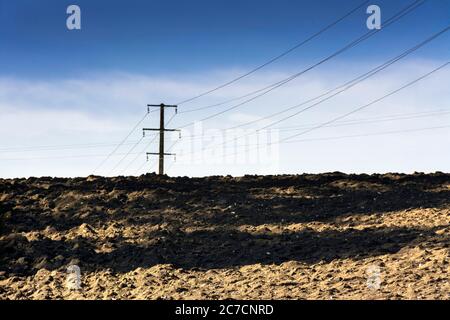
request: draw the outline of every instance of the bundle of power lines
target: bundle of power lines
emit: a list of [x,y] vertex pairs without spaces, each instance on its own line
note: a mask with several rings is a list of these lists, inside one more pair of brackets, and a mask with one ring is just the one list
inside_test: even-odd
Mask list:
[[[249,71],[233,79],[192,97],[179,101],[176,105],[181,106],[179,114],[202,112],[211,109],[225,106],[224,109],[177,127],[182,129],[192,126],[197,122],[204,122],[220,116],[245,105],[264,96],[347,51],[383,31],[410,13],[422,6],[428,0],[418,0],[411,3],[392,16],[385,20],[381,29],[370,30],[345,45],[338,50],[308,67],[295,73],[288,77],[264,87],[218,103],[186,109],[182,106],[191,102],[225,88],[255,73],[277,61],[305,45],[336,26],[356,12],[367,5],[369,1],[365,1],[330,23],[318,31],[297,44]],[[236,129],[272,119],[281,115],[285,115],[281,119],[275,120],[257,129],[245,133],[242,137],[252,134],[258,131],[272,128],[306,111],[314,108],[370,78],[413,53],[450,30],[449,25],[419,42],[414,46],[372,69],[363,73],[355,78],[312,98],[282,109],[261,118],[224,129],[225,130]],[[357,106],[350,111],[332,119],[303,128],[275,127],[281,131],[301,131],[265,145],[284,143],[290,143],[311,140],[309,139],[298,140],[297,138],[316,129],[332,126],[348,125],[362,123],[357,121],[343,122],[344,118],[371,106],[411,86],[448,66],[448,61],[417,78],[382,96],[362,106]],[[108,173],[112,174],[130,155],[136,154],[117,174],[123,174],[156,139],[155,134],[141,152],[133,152],[143,139],[136,141],[131,147]],[[382,119],[366,119],[361,121],[390,121],[423,117],[437,116],[448,113],[448,109],[414,114],[404,114]],[[337,139],[386,134],[439,129],[447,128],[449,126],[437,126],[408,130],[398,130],[368,134],[340,136],[319,139]],[[113,156],[145,119],[148,113],[133,127],[130,132],[95,169],[95,173]],[[226,145],[230,142],[235,142],[239,137],[232,140],[202,148],[200,152]],[[253,145],[246,144],[242,146],[248,148],[260,148],[259,144]],[[145,161],[134,174],[139,174],[146,164]],[[191,135],[181,139],[194,139],[202,137]],[[177,144],[178,139],[167,149],[168,153]],[[166,124],[167,125],[174,119],[175,113]],[[232,152],[228,156],[237,154]]]
[[[344,119],[422,81],[448,66],[448,61],[426,72],[419,77],[401,85],[396,89],[365,104],[356,106],[352,110],[326,121],[309,125],[284,127],[278,125],[308,110],[316,108],[325,102],[347,91],[386,69],[399,61],[412,54],[449,31],[450,25],[417,42],[417,44],[370,70],[363,72],[356,77],[324,92],[315,97],[300,102],[294,105],[279,109],[275,112],[257,119],[224,129],[225,130],[241,128],[256,124],[264,121],[264,125],[245,133],[241,137],[271,128],[275,128],[281,132],[292,132],[292,134],[266,144],[293,143],[316,140],[329,140],[429,130],[449,128],[450,126],[437,126],[406,130],[396,130],[365,134],[337,136],[314,139],[297,139],[310,132],[321,128],[353,125],[363,123],[372,123],[448,115],[450,110],[444,109],[423,112],[389,115],[379,117],[351,120]],[[264,96],[351,49],[386,29],[410,13],[420,8],[428,0],[418,0],[411,3],[392,16],[385,20],[381,29],[370,30],[343,46],[338,50],[288,77],[264,87],[218,103],[190,108],[183,106],[232,85],[270,65],[317,38],[322,34],[330,30],[368,4],[369,1],[365,1],[338,18],[307,38],[264,63],[241,75],[218,86],[189,98],[179,101],[176,105],[181,106],[178,114],[193,113],[202,113],[215,108],[222,109],[211,114],[202,116],[195,120],[177,127],[183,129],[192,126],[197,122],[204,122],[228,113]],[[87,145],[49,146],[35,147],[44,150],[76,147],[83,148],[106,147],[113,147],[111,152],[105,155],[93,155],[105,157],[92,172],[95,174],[100,173],[106,164],[116,156],[121,158],[111,166],[107,173],[111,175],[128,173],[128,169],[143,155],[157,138],[157,134],[149,134],[150,141],[146,141],[143,136],[139,140],[128,141],[134,132],[139,128],[149,114],[157,110],[148,110],[132,129],[122,140],[115,144]],[[201,151],[216,148],[235,141],[240,137],[236,137],[231,140],[205,147]],[[260,147],[258,143],[241,145],[248,150]],[[133,174],[140,174],[148,162],[144,161]],[[197,135],[188,135],[181,138],[188,140],[202,138]],[[179,140],[175,140],[166,152],[170,152]],[[130,146],[127,152],[119,153],[120,148]],[[165,124],[170,124],[177,114],[173,114]],[[282,115],[283,117],[268,123],[266,122]],[[144,141],[144,146],[135,151]],[[229,153],[225,156],[231,156],[236,153]]]

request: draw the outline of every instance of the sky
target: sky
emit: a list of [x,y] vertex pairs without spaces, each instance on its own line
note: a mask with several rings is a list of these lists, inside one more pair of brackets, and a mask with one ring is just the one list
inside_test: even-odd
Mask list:
[[[158,140],[150,132],[143,138],[142,127],[157,127],[159,119],[157,112],[149,114],[136,126],[145,114],[147,103],[175,104],[235,79],[299,43],[360,5],[364,0],[268,0],[124,1],[0,0],[0,177],[115,175],[135,175],[157,170],[155,157],[144,153],[158,151]],[[414,1],[396,0],[368,1],[352,14],[309,42],[273,63],[230,85],[189,102],[179,104],[178,115],[167,109],[166,119],[171,119],[170,128],[183,128],[180,134],[167,133],[166,147],[177,156],[166,156],[167,174],[184,176],[270,174],[341,171],[352,173],[435,171],[450,171],[450,85],[450,66],[440,70],[417,83],[358,112],[322,127],[327,122],[378,99],[449,61],[450,30],[406,57],[366,80],[302,113],[283,121],[284,116],[295,113],[299,107],[269,119],[262,118],[321,95],[399,55],[450,25],[450,0],[429,0],[410,13],[359,44],[315,67],[310,68],[367,32],[367,7],[374,4],[380,6],[382,23]],[[207,120],[199,121],[236,105],[244,99],[193,112],[186,111],[220,103],[258,90],[304,70],[308,72],[262,96]],[[81,8],[81,30],[68,30],[66,8],[73,3]],[[306,127],[313,129],[286,143],[275,143],[290,136],[304,132]],[[282,119],[268,131],[256,130]],[[250,120],[254,123],[235,129]]]

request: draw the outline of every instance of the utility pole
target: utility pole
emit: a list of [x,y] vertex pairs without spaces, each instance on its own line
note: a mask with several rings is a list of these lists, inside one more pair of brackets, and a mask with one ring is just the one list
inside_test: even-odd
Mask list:
[[148,112],[150,107],[160,107],[160,128],[143,128],[143,133],[145,137],[145,131],[159,131],[159,153],[147,152],[147,158],[149,154],[150,155],[159,155],[159,175],[164,175],[164,155],[176,155],[171,153],[164,153],[164,135],[165,131],[181,131],[177,129],[165,129],[165,122],[164,118],[165,108],[175,108],[175,112],[177,112],[177,105],[166,105],[162,103],[158,105],[147,104]]

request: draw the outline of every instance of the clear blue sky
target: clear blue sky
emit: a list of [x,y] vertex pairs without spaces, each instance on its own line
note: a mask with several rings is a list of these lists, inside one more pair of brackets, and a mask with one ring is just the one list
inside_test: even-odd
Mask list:
[[[0,0],[0,73],[4,75],[50,77],[64,77],[87,72],[110,70],[154,74],[186,73],[228,67],[247,68],[262,62],[306,37],[364,1],[360,0],[323,0],[319,1],[279,0],[196,0],[189,1],[159,0],[144,1],[132,0],[79,0],[75,1],[55,0]],[[346,58],[357,56],[367,59],[386,54],[386,42],[399,47],[410,39],[425,36],[450,22],[450,0],[429,0],[425,5],[396,26],[392,26],[393,32],[389,32],[371,41],[371,45],[347,54]],[[317,57],[317,51],[342,43],[341,34],[356,35],[364,31],[366,15],[363,8],[357,13],[301,53],[301,59]],[[65,10],[70,3],[80,5],[82,12],[82,31],[68,31],[65,25],[66,15]],[[387,18],[413,0],[380,0],[372,2],[381,6],[383,18]],[[444,55],[442,51],[436,50],[435,55]],[[290,63],[289,59],[280,63]]]

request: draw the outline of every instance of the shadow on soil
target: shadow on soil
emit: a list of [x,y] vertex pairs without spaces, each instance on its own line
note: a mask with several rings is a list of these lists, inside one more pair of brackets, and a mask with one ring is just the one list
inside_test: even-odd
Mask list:
[[[2,241],[3,252],[8,258],[1,267],[2,270],[19,275],[31,274],[40,268],[55,269],[68,265],[74,258],[84,271],[110,269],[116,272],[127,272],[140,267],[146,268],[158,264],[172,264],[176,267],[208,269],[233,267],[259,263],[264,264],[277,264],[289,261],[312,263],[348,258],[357,259],[398,252],[400,249],[414,241],[419,243],[435,235],[433,230],[403,229],[388,229],[378,228],[365,230],[329,231],[320,232],[306,231],[293,233],[257,235],[227,230],[187,233],[179,232],[172,234],[149,234],[145,236],[148,240],[145,244],[138,245],[127,242],[122,238],[111,239],[114,250],[108,253],[96,253],[94,244],[88,239],[82,237],[69,241],[58,241],[47,238],[29,242],[24,237],[16,236]],[[448,243],[448,239],[444,238],[440,241]]]
[[[317,221],[332,221],[347,214],[387,214],[391,211],[421,208],[448,208],[450,203],[450,174],[421,175],[349,175],[333,173],[320,175],[246,177],[242,178],[214,177],[198,179],[158,177],[152,175],[130,178],[53,179],[49,178],[13,180],[0,180],[0,193],[7,195],[0,208],[4,223],[4,236],[0,242],[2,253],[0,269],[11,274],[28,275],[41,268],[54,269],[62,268],[76,259],[83,271],[110,269],[116,272],[126,272],[141,267],[149,267],[156,264],[167,263],[184,268],[224,268],[258,263],[265,264],[280,263],[293,260],[308,263],[347,258],[356,259],[396,252],[413,241],[421,242],[435,235],[433,230],[379,228],[375,229],[315,232],[306,230],[301,232],[253,234],[236,231],[236,227],[243,225],[284,224]],[[112,221],[118,221],[132,225],[169,225],[168,229],[142,235],[142,244],[133,244],[120,237],[109,239],[107,245],[113,249],[110,253],[98,253],[99,240],[79,237],[73,240],[52,240],[44,236],[30,242],[19,233],[43,230],[49,226],[59,231],[68,230],[86,223],[95,227]],[[185,226],[198,226],[211,227],[210,231],[183,232]],[[73,194],[90,195],[88,199],[72,198]]]

